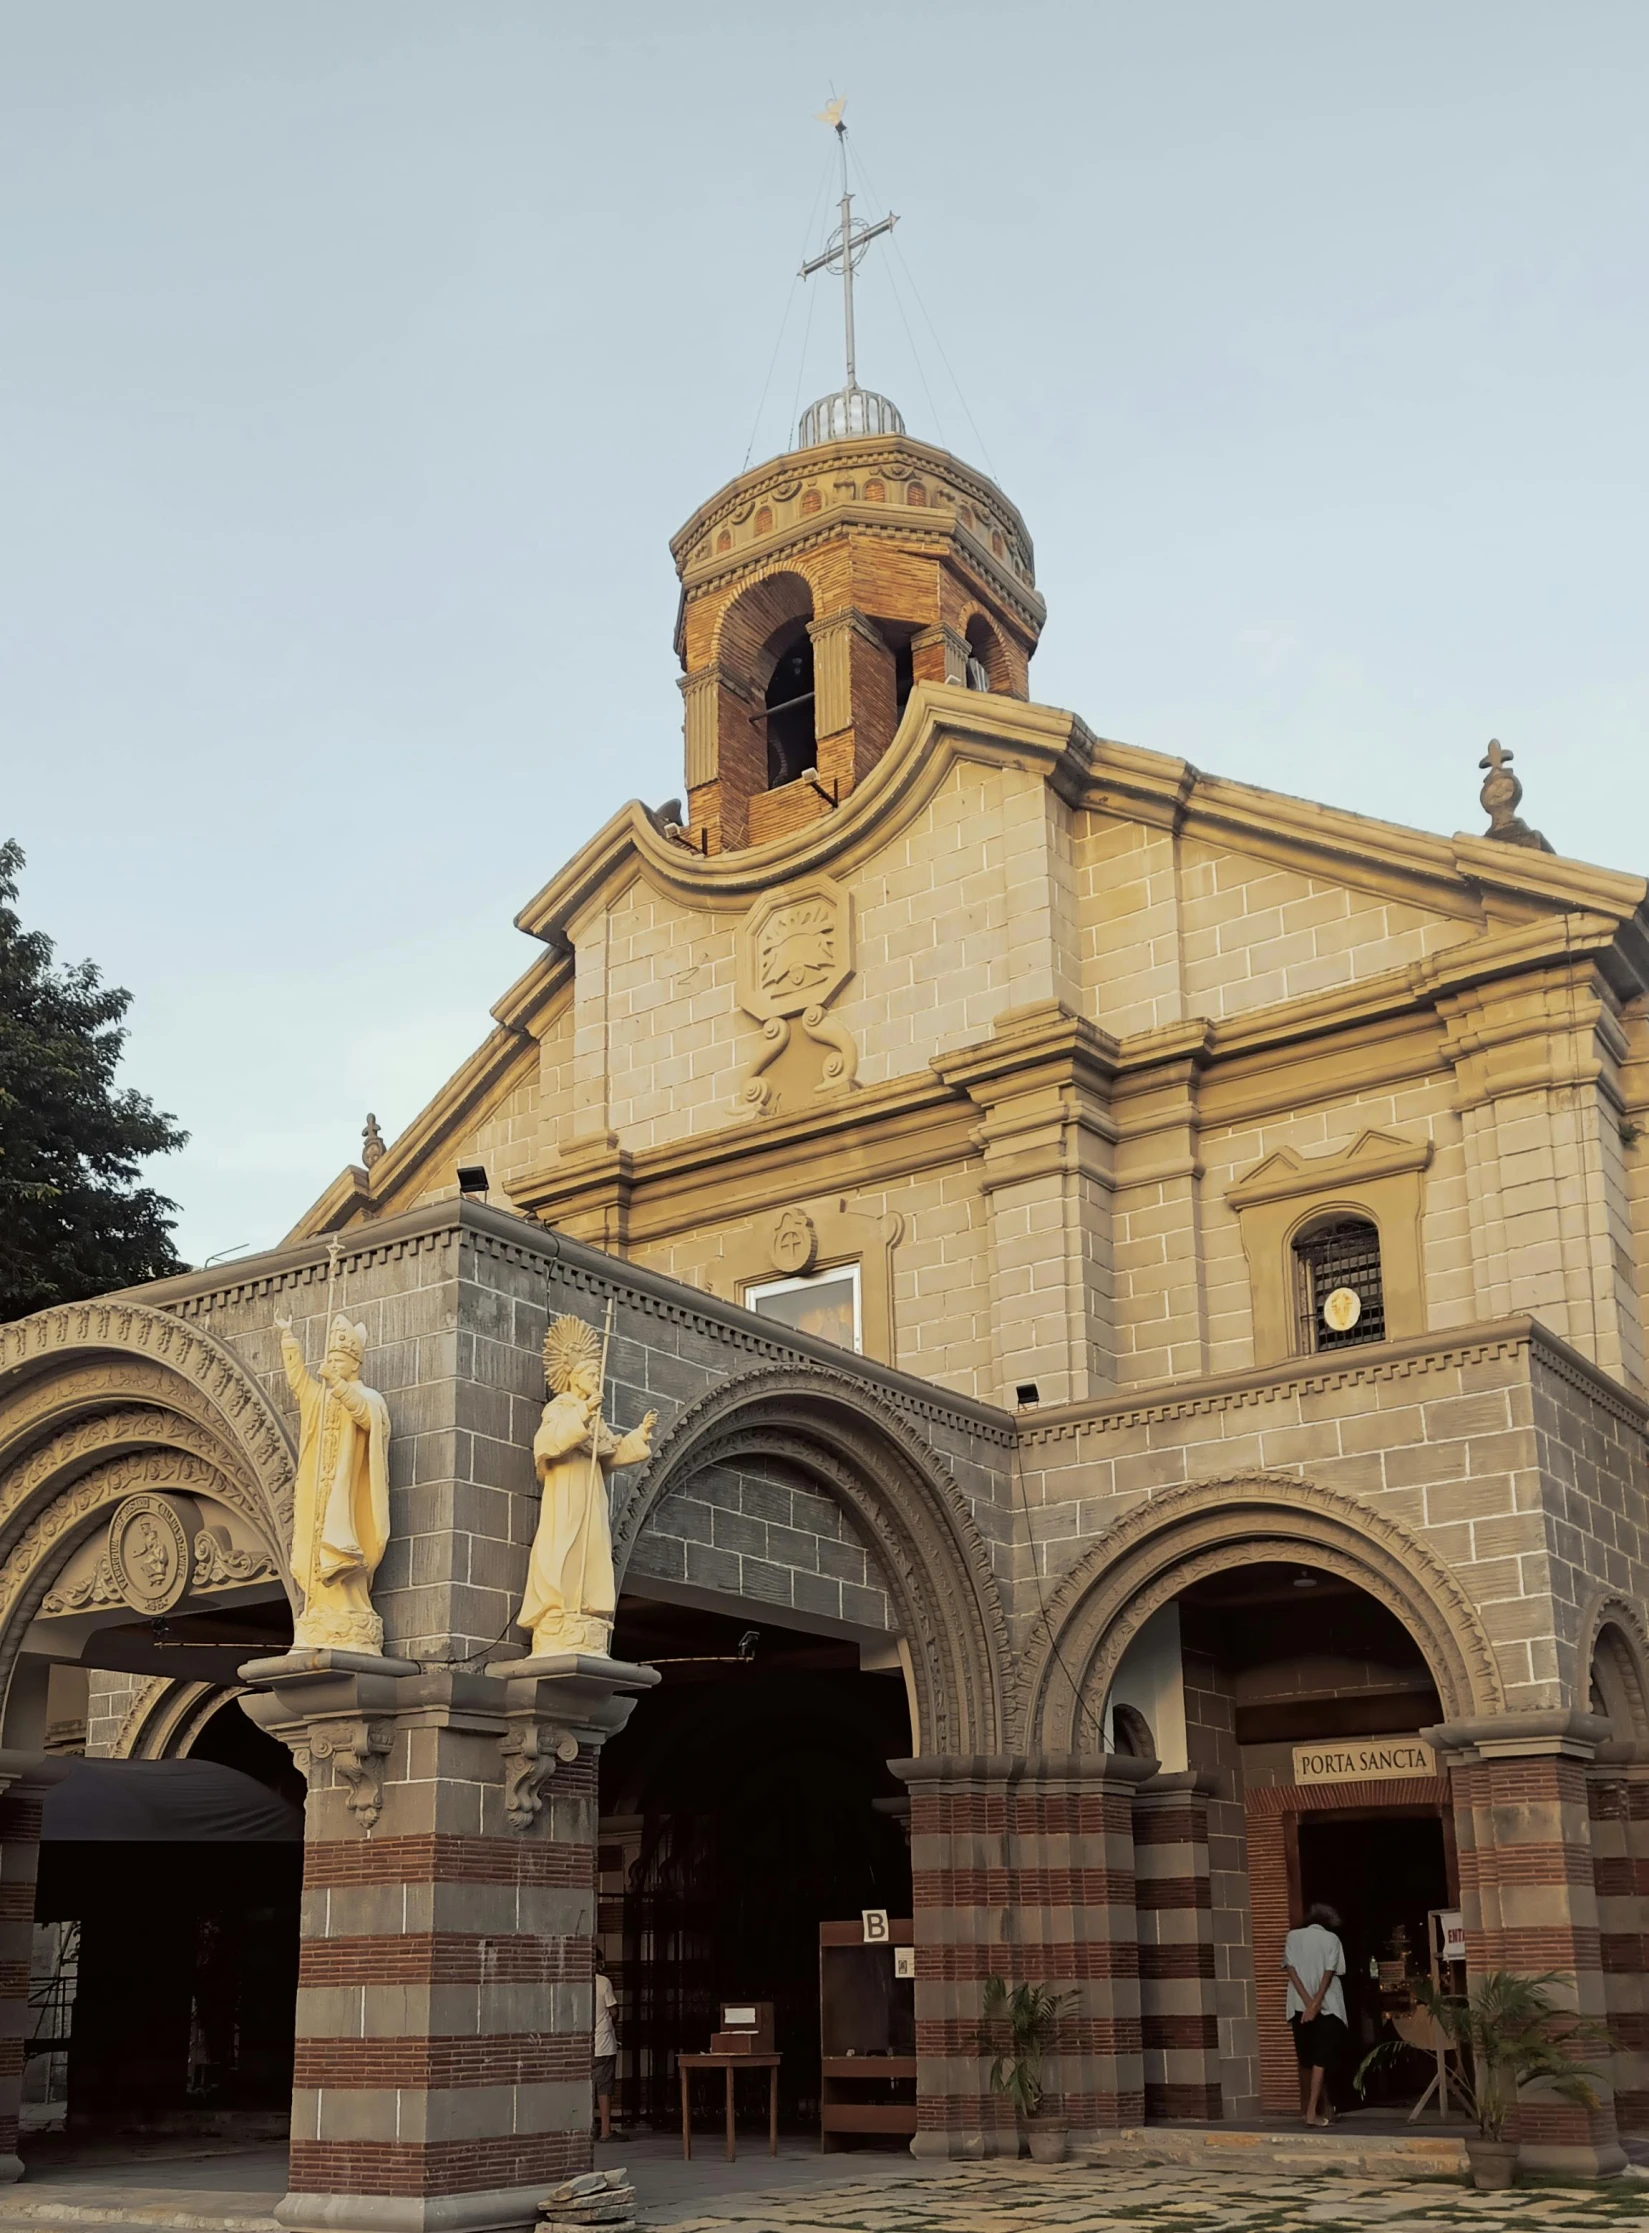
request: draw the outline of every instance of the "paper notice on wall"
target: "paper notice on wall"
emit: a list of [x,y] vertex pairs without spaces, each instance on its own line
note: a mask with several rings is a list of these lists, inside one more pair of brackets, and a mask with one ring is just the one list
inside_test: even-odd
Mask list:
[[1341,1740],[1293,1747],[1293,1779],[1296,1785],[1318,1785],[1328,1783],[1381,1781],[1437,1776],[1436,1751],[1417,1735]]
[[894,1973],[897,1980],[914,1980],[916,1976],[916,1951],[914,1946],[900,1946],[894,1948]]
[[1466,1940],[1463,1913],[1459,1911],[1442,1911],[1438,1917],[1443,1959],[1450,1962],[1466,1960]]

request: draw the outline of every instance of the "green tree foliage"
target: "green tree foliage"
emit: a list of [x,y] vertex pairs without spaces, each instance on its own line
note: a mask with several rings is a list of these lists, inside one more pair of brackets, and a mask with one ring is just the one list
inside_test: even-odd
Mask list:
[[52,942],[41,933],[24,931],[14,907],[24,855],[14,842],[0,843],[0,1321],[182,1270],[171,1241],[174,1204],[138,1181],[141,1158],[181,1148],[187,1136],[143,1095],[114,1087],[130,994],[103,984],[93,963],[54,967]]

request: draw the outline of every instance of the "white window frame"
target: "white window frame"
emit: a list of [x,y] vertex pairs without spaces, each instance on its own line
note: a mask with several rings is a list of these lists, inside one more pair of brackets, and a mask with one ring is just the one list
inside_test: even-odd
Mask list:
[[859,1260],[848,1261],[821,1267],[807,1274],[746,1283],[742,1292],[743,1307],[758,1311],[760,1299],[814,1288],[829,1282],[840,1282],[845,1274],[850,1280],[852,1295],[852,1349],[855,1354],[863,1354],[862,1274]]

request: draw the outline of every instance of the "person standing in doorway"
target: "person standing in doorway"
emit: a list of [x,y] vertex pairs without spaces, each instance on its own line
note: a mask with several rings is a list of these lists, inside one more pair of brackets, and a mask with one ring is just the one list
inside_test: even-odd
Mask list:
[[599,2122],[598,2137],[605,2142],[612,2139],[612,2096],[617,2057],[616,1996],[603,1951],[598,1947],[594,1949],[593,2008],[593,2085]]
[[1303,2117],[1309,2126],[1326,2126],[1333,2120],[1332,2077],[1339,2067],[1349,2035],[1342,1982],[1346,1964],[1339,1932],[1340,1918],[1332,1907],[1318,1902],[1308,1909],[1305,1925],[1287,1933],[1281,1966],[1288,1981],[1285,2011],[1292,2030],[1306,2098]]

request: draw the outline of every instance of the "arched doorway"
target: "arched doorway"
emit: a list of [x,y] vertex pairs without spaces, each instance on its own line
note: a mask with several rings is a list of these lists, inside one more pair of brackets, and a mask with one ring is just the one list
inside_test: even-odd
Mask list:
[[[616,1527],[623,1575],[615,1650],[649,1661],[664,1678],[602,1757],[602,1930],[619,1987],[625,2046],[619,2072],[620,2111],[663,2122],[676,2114],[673,2055],[706,2047],[724,1999],[773,2001],[781,2055],[781,2105],[789,2122],[817,2131],[820,2099],[820,1925],[857,1923],[865,1908],[910,1917],[912,1890],[905,1790],[887,1765],[918,1750],[992,1750],[1000,1741],[1001,1615],[983,1543],[954,1484],[893,1408],[823,1367],[789,1366],[748,1374],[681,1416]],[[914,2115],[914,2035],[905,2076],[888,2084]]]
[[[275,2136],[289,2111],[304,1790],[288,1755],[245,1720],[232,1687],[241,1661],[290,1646],[292,1593],[283,1550],[290,1504],[291,1445],[261,1390],[230,1350],[180,1319],[116,1300],[53,1311],[0,1331],[0,1679],[11,1786],[0,1808],[8,1881],[34,1885],[36,1915],[12,1921],[9,1974],[26,1988],[32,1970],[73,1950],[73,2045],[56,2053],[48,2033],[30,2058],[67,2076],[67,2102],[34,2101],[30,2111],[66,2110],[70,2131],[192,2129],[239,2117],[250,2135]],[[67,1686],[83,1701],[85,1760],[70,1757],[50,1719]],[[37,1976],[33,1999],[68,2001],[68,1979],[42,1993]],[[20,2075],[0,2118],[19,2114]],[[27,2040],[37,2024],[21,2010],[15,2025]]]
[[[1257,1476],[1172,1491],[1137,1509],[1091,1548],[1053,1598],[1027,1674],[1028,1735],[1054,1749],[1104,1748],[1154,1758],[1165,1782],[1194,1789],[1206,1840],[1206,1879],[1164,1887],[1145,1862],[1139,1917],[1147,2113],[1174,2114],[1187,2032],[1183,1987],[1169,1988],[1177,1960],[1156,1910],[1178,1900],[1199,1910],[1201,2065],[1225,2115],[1296,2109],[1297,2079],[1279,1980],[1283,1935],[1318,1900],[1342,1915],[1353,2051],[1372,2045],[1428,1960],[1428,1913],[1457,1905],[1459,1881],[1449,1780],[1425,1731],[1495,1709],[1501,1698],[1492,1653],[1454,1579],[1422,1542],[1358,1504],[1288,1477]],[[1418,2094],[1430,2073],[1416,2063],[1385,2090]]]

